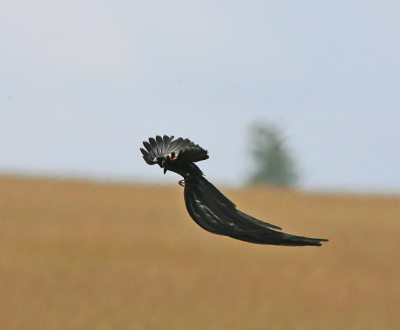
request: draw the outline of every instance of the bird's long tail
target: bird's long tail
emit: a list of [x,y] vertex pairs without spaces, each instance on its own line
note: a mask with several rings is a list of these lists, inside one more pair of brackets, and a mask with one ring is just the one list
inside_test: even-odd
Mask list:
[[196,223],[204,229],[215,234],[228,236],[240,240],[257,244],[266,244],[292,246],[319,246],[327,239],[312,238],[293,235],[278,231],[273,229],[281,230],[280,227],[259,220],[238,210],[235,205],[212,184],[202,176],[196,176],[185,180],[185,187],[184,194],[186,207],[190,215]]

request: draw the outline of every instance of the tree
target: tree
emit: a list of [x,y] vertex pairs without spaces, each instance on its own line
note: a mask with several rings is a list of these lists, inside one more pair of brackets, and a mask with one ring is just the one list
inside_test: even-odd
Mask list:
[[253,157],[255,164],[255,170],[250,179],[250,184],[269,184],[267,185],[286,187],[292,186],[298,181],[298,174],[295,162],[291,155],[289,150],[285,147],[282,132],[275,124],[256,123],[251,125],[249,130],[250,134],[250,141],[251,147],[250,151]]

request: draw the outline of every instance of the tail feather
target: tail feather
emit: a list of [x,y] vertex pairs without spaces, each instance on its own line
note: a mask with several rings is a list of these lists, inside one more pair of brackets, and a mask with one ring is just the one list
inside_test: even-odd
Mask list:
[[236,209],[235,205],[204,177],[192,177],[185,181],[185,189],[184,194],[186,207],[190,215],[196,223],[204,229],[215,234],[228,236],[240,240],[257,244],[266,244],[292,246],[319,246],[327,239],[312,238],[301,236],[297,236],[274,230],[281,228],[254,218]]

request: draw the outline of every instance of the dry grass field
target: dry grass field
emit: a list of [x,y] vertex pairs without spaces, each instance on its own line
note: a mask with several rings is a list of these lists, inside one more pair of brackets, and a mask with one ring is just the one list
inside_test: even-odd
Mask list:
[[282,227],[288,233],[331,239],[321,247],[282,247],[253,245],[205,232],[193,222],[186,212],[183,200],[183,187],[141,186],[3,176],[0,180],[0,330],[94,329],[312,329],[400,329],[400,197],[316,194],[258,188],[224,191],[243,211]]

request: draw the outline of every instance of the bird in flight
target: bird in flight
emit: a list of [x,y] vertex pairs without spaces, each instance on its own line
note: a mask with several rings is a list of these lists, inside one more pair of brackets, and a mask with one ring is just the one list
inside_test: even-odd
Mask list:
[[184,178],[178,182],[184,188],[184,195],[185,203],[188,213],[197,224],[205,230],[214,234],[228,236],[235,239],[252,243],[288,246],[320,246],[321,242],[328,241],[327,239],[312,238],[292,235],[279,231],[281,228],[272,224],[264,222],[244,213],[237,209],[235,204],[225,196],[211,183],[205,178],[203,173],[195,163],[209,158],[208,152],[188,139],[179,138],[174,140],[174,136],[163,135],[143,142],[145,149],[140,149],[146,163],[150,165],[158,164],[164,170],[164,174],[168,171],[175,172]]

